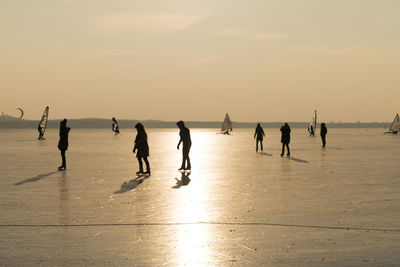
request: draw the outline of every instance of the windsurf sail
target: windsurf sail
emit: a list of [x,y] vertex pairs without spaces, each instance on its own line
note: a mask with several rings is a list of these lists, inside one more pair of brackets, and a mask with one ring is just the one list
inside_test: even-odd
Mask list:
[[114,116],[112,119],[112,130],[115,134],[119,134],[120,133],[119,130],[119,126],[117,121]]
[[308,131],[310,134],[310,135],[314,136],[317,128],[317,112],[315,109],[314,111],[311,123],[310,124],[308,127]]
[[44,134],[47,126],[48,118],[49,108],[47,105],[46,107],[43,114],[41,119],[39,123],[38,130],[40,131],[39,134],[39,139],[43,139]]
[[390,133],[397,134],[400,130],[400,119],[398,114],[396,114],[396,115],[393,122],[392,123],[390,127],[388,132],[386,133]]
[[229,131],[232,131],[232,123],[228,113],[227,112],[223,123],[221,128],[221,132],[227,133],[228,135]]

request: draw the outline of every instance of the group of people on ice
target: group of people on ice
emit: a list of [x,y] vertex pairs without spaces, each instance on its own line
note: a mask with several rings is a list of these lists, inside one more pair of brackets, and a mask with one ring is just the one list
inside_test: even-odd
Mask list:
[[[280,128],[281,134],[281,138],[282,148],[281,157],[283,157],[285,153],[285,146],[287,150],[287,157],[290,157],[290,146],[289,148],[291,130],[287,122]],[[256,151],[258,151],[258,145],[260,142],[261,151],[263,151],[263,139],[265,135],[265,134],[262,127],[261,127],[260,123],[258,123],[256,129],[255,128],[254,138],[256,138]],[[321,123],[321,127],[320,134],[322,142],[322,147],[326,147],[326,141],[327,129],[325,123]]]
[[[135,153],[139,164],[139,171],[135,173],[138,175],[151,175],[150,164],[148,160],[149,154],[149,147],[147,139],[147,134],[142,123],[137,123],[135,126],[137,133],[134,143],[133,153]],[[184,171],[191,171],[191,164],[189,154],[192,145],[190,131],[185,125],[183,121],[178,121],[176,124],[180,131],[179,133],[180,139],[177,147],[178,151],[182,143],[182,163],[179,170]],[[66,159],[65,154],[68,148],[68,137],[70,129],[67,125],[67,119],[60,122],[59,140],[58,147],[61,152],[62,164],[58,168],[59,171],[66,170]],[[290,157],[290,146],[289,148],[291,130],[287,122],[280,128],[281,134],[282,151],[281,155],[283,158],[285,151],[285,146],[287,150],[287,157]],[[256,138],[256,151],[258,151],[258,146],[260,142],[261,151],[263,151],[263,139],[265,135],[264,131],[259,122],[255,130],[254,138]],[[325,123],[321,123],[321,128],[320,133],[322,141],[322,146],[326,147],[326,139],[327,129]],[[146,166],[146,172],[143,168],[143,160]]]

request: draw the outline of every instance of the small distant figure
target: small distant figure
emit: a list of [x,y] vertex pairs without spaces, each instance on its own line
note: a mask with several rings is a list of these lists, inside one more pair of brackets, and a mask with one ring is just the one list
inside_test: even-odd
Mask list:
[[114,135],[118,135],[120,133],[119,128],[119,126],[117,121],[114,116],[112,119],[112,131],[116,134]]
[[[138,123],[134,126],[137,130],[137,134],[135,140],[135,145],[133,149],[133,153],[137,152],[136,156],[138,160],[139,166],[139,171],[135,173],[138,175],[144,175],[142,174],[150,175],[150,166],[149,162],[147,158],[149,155],[149,148],[147,140],[147,135],[143,125],[140,123]],[[142,159],[143,159],[146,165],[146,172],[143,172],[143,166]]]
[[62,161],[62,165],[58,167],[58,171],[65,170],[66,170],[66,161],[65,152],[67,151],[68,147],[68,137],[70,129],[70,128],[66,126],[67,122],[67,119],[65,119],[60,122],[59,138],[60,137],[58,145],[58,148],[61,152]]
[[308,130],[310,134],[310,136],[315,136],[314,126],[311,124],[310,126],[309,124]]
[[260,123],[258,123],[255,130],[254,138],[256,138],[256,152],[258,152],[258,143],[260,142],[261,151],[263,151],[263,138],[265,135],[265,134],[262,127],[261,127]]
[[186,127],[185,126],[183,121],[180,121],[176,123],[180,131],[179,136],[180,134],[180,139],[178,144],[177,147],[178,151],[181,143],[183,143],[183,147],[182,151],[183,155],[182,164],[179,170],[191,170],[191,164],[189,156],[190,149],[192,144],[190,134],[190,130]]
[[284,155],[285,149],[285,145],[287,149],[287,157],[290,157],[290,150],[289,146],[290,140],[290,136],[291,130],[288,124],[289,123],[285,123],[280,129],[281,133],[281,137],[282,149],[281,157],[285,156]]
[[39,123],[38,128],[37,127],[39,134],[38,140],[44,140],[43,133],[43,129],[41,125],[41,123]]
[[325,124],[326,123],[321,123],[320,135],[322,140],[322,147],[325,147],[326,145],[326,140],[327,128]]

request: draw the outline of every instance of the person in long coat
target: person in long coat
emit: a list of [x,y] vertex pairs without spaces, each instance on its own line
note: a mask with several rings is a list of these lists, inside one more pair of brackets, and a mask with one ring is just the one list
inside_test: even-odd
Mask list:
[[[138,123],[134,126],[137,130],[137,134],[135,140],[135,144],[133,149],[133,153],[137,151],[136,156],[138,160],[139,166],[139,170],[136,174],[140,175],[141,174],[145,174],[150,175],[150,165],[148,160],[147,157],[149,157],[149,148],[147,140],[147,135],[143,125],[140,123]],[[146,172],[143,172],[143,166],[142,159],[143,159],[146,165]]]
[[255,128],[254,138],[258,138],[256,140],[256,152],[258,152],[258,143],[260,142],[261,151],[263,151],[263,138],[265,135],[265,134],[262,127],[261,127],[260,123],[258,123],[256,129]]
[[322,143],[322,147],[325,147],[326,145],[326,139],[327,129],[325,123],[321,123],[320,135],[321,137]]
[[281,157],[285,156],[284,155],[285,149],[285,145],[287,149],[287,157],[290,157],[290,150],[289,146],[290,140],[290,136],[291,130],[288,124],[289,123],[285,123],[280,129],[281,133],[281,137],[282,149]]
[[70,130],[70,128],[66,126],[67,122],[67,119],[64,119],[64,120],[60,122],[60,126],[59,135],[60,138],[58,144],[58,148],[61,152],[62,161],[62,165],[58,167],[58,169],[59,171],[64,170],[66,170],[66,160],[65,153],[67,150],[69,145],[68,141],[68,137]]

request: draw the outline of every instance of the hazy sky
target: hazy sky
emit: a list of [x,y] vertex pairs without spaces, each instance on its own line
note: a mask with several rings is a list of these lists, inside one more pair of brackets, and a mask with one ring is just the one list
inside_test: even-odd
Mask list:
[[233,121],[309,121],[315,107],[323,121],[391,121],[400,110],[400,1],[396,0],[247,0],[139,0],[1,0],[0,5],[0,111],[16,116],[18,107],[24,108],[27,119],[39,119],[46,105],[50,105],[50,118],[115,117],[123,119],[200,120],[222,120],[228,111]]

